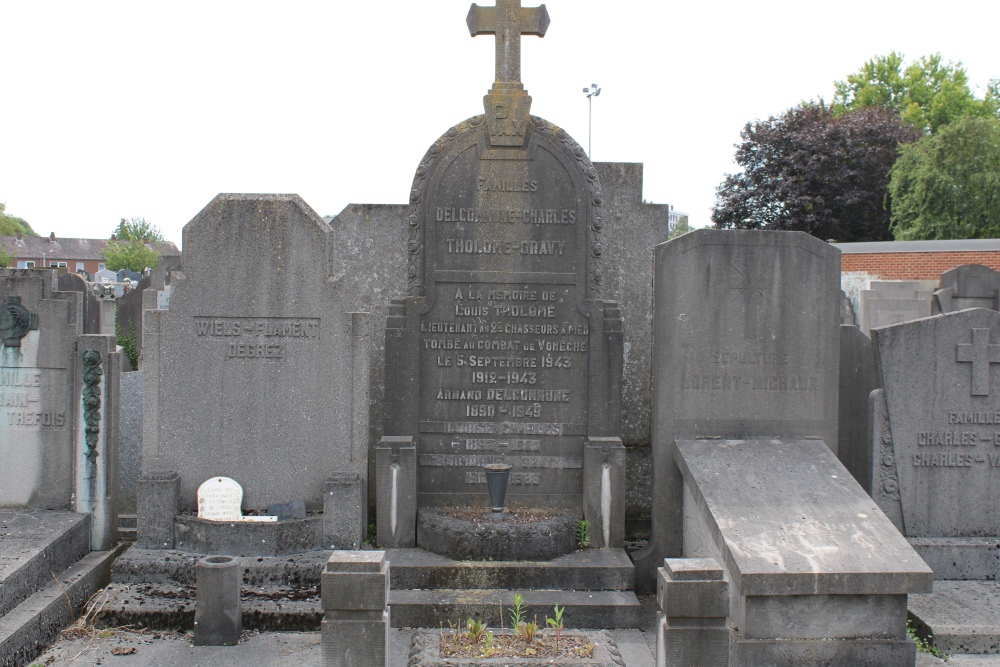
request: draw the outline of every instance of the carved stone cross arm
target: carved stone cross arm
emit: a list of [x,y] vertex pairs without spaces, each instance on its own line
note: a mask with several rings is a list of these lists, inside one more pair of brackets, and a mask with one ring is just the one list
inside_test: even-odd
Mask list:
[[472,36],[487,34],[495,34],[496,50],[496,82],[501,83],[520,84],[520,38],[522,34],[544,37],[550,22],[548,13],[544,4],[536,8],[522,8],[520,0],[496,0],[496,7],[482,7],[472,3],[467,19],[467,23]]

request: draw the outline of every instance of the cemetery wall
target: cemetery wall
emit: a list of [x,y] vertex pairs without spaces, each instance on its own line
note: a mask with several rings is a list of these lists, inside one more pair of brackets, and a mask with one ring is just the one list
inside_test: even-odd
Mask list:
[[983,239],[979,240],[883,242],[871,243],[844,243],[832,244],[842,251],[842,272],[863,272],[874,278],[885,280],[937,280],[941,273],[965,264],[981,264],[1000,271],[1000,239]]

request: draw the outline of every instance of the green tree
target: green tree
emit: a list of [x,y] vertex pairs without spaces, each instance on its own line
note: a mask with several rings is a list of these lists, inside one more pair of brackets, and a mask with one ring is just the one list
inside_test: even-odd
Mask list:
[[864,108],[837,116],[821,105],[806,104],[790,109],[780,116],[747,124],[741,133],[742,143],[737,145],[735,160],[743,169],[742,173],[728,175],[718,189],[712,219],[718,228],[726,228],[804,231],[824,240],[833,239],[842,242],[891,240],[890,217],[885,204],[889,171],[896,159],[899,145],[917,140],[917,132],[890,109],[882,107]]
[[155,225],[143,218],[122,218],[119,224],[112,234],[112,239],[122,240],[156,242],[161,242],[165,240],[163,234]]
[[160,253],[151,247],[138,240],[117,241],[113,240],[107,244],[102,252],[107,268],[113,271],[125,269],[141,273],[146,268],[157,268]]
[[5,243],[0,243],[0,268],[10,266],[13,261],[15,257],[14,253],[10,253]]
[[689,224],[689,216],[681,216],[673,229],[668,232],[668,241],[691,231]]
[[1000,121],[995,118],[966,116],[958,119],[941,128],[937,134],[924,137],[915,143],[905,146],[890,173],[890,185],[893,234],[897,240],[1000,238]]
[[16,236],[19,232],[25,236],[38,236],[27,222],[19,217],[10,215],[5,213],[6,204],[0,202],[0,236]]
[[887,56],[878,56],[866,62],[858,72],[848,76],[846,81],[836,81],[833,108],[836,114],[871,107],[890,107],[921,132],[935,132],[941,127],[964,115],[999,117],[1000,111],[1000,81],[992,81],[983,99],[977,99],[969,87],[967,75],[961,63],[942,63],[941,54],[925,56],[905,67],[903,54],[892,52]]

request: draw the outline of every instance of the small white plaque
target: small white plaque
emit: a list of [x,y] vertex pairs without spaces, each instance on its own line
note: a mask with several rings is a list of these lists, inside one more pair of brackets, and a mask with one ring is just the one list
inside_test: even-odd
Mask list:
[[198,518],[219,521],[239,521],[243,520],[241,508],[243,493],[241,485],[233,479],[225,477],[213,477],[200,485],[197,492],[198,508]]

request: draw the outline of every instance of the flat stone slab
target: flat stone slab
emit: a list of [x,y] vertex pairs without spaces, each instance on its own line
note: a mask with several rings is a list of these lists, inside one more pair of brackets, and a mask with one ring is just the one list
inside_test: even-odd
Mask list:
[[933,573],[821,439],[734,439],[678,440],[675,458],[720,551],[733,584],[744,595],[870,595],[927,592],[931,589]]
[[[112,580],[121,583],[196,585],[196,563],[205,556],[201,554],[174,550],[144,549],[133,546],[116,560],[112,572]],[[244,573],[243,582],[245,586],[278,586],[319,587],[320,576],[332,551],[315,551],[306,553],[277,557],[240,557]]]
[[933,645],[946,653],[967,654],[1000,654],[1000,583],[993,581],[935,581],[933,593],[918,595],[911,595],[908,600],[908,610],[915,619],[915,625],[925,628],[932,636]]
[[0,512],[0,617],[37,590],[52,582],[51,573],[59,574],[87,553],[90,546],[90,523],[86,515],[68,511],[55,511],[38,510],[26,512]]
[[[505,616],[509,610],[515,591],[509,590],[391,590],[389,598],[391,627],[421,627],[438,628],[449,623],[463,625],[466,619],[473,617],[482,620],[492,627],[500,627],[499,609],[503,605]],[[641,607],[638,599],[632,591],[590,591],[524,590],[522,594],[529,619],[537,614],[540,620],[551,614],[555,603],[566,609],[564,619],[567,627],[580,628],[637,628],[640,624]]]
[[522,561],[468,561],[456,560],[418,549],[388,549],[385,554],[391,565],[390,585],[394,589],[434,589],[438,588],[527,590],[532,589],[600,590],[632,590],[634,585],[634,566],[625,551],[620,549],[584,549],[544,562]]
[[506,657],[484,658],[464,658],[442,657],[440,651],[440,630],[414,631],[412,636],[409,663],[410,667],[499,667],[546,667],[550,665],[564,665],[568,667],[626,667],[623,657],[610,633],[606,631],[583,632],[594,647],[593,657],[587,658],[564,658],[557,660],[546,658],[514,658]]

